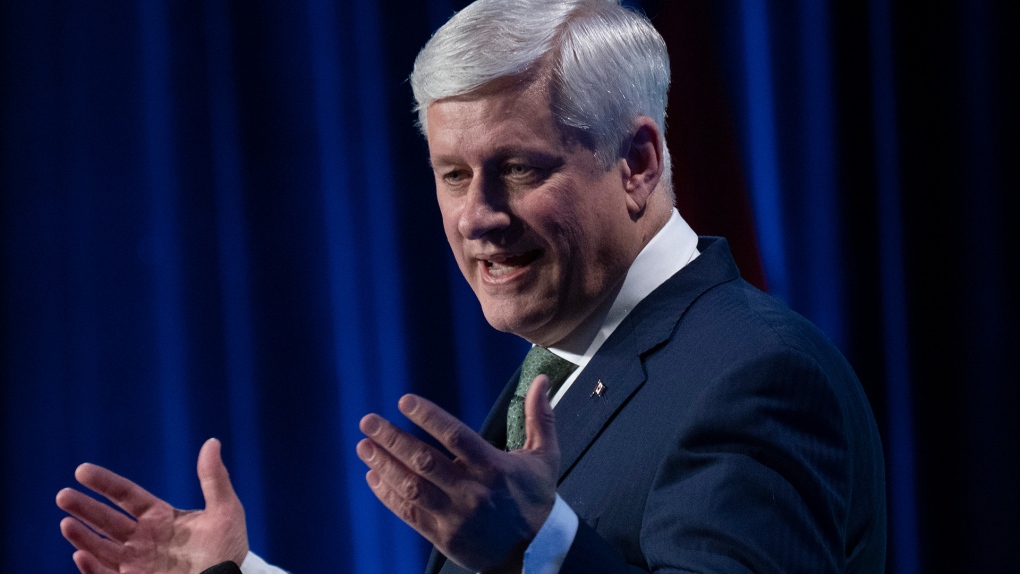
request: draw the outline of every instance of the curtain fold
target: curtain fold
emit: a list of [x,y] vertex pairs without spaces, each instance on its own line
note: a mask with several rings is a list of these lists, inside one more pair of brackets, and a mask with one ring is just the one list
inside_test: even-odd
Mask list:
[[[109,466],[181,508],[202,506],[194,465],[200,443],[216,435],[247,513],[253,550],[298,574],[311,572],[416,573],[424,566],[426,544],[373,498],[354,450],[359,417],[371,410],[400,421],[395,402],[405,392],[423,393],[476,427],[528,348],[526,342],[490,329],[447,250],[424,140],[416,131],[407,77],[418,49],[463,0],[346,0],[69,3],[16,0],[0,4],[0,378],[3,549],[7,571],[72,572],[71,548],[60,536],[53,497],[83,460]],[[1020,565],[1009,544],[1020,535],[1020,429],[1017,424],[1017,303],[1007,278],[1016,261],[1016,175],[1007,146],[1017,130],[1017,21],[1001,2],[950,0],[915,9],[890,1],[774,3],[757,0],[626,2],[650,14],[670,45],[674,78],[668,122],[679,208],[698,233],[728,236],[743,274],[818,324],[848,356],[866,388],[884,436],[889,477],[890,572],[1013,571]]]

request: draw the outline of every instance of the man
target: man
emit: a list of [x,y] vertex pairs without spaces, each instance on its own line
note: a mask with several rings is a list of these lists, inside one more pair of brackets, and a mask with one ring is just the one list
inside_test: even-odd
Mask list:
[[[664,44],[647,20],[607,0],[479,0],[451,19],[420,52],[412,78],[421,126],[427,138],[445,230],[456,260],[492,325],[535,343],[519,374],[505,389],[479,435],[425,399],[406,395],[398,404],[402,413],[448,448],[453,459],[371,413],[360,422],[366,437],[356,448],[368,468],[367,483],[381,501],[436,546],[427,572],[880,572],[884,569],[885,513],[882,453],[875,423],[859,383],[842,357],[812,325],[740,279],[724,239],[697,238],[673,207],[663,123],[670,70]],[[69,517],[61,525],[83,573],[108,572],[125,563],[149,572],[195,572],[224,559],[241,563],[246,573],[275,571],[248,551],[241,509],[212,440],[198,456],[207,510],[183,516],[128,481],[95,466],[79,467],[78,479],[137,517],[135,521],[73,490],[60,491],[58,504],[102,534],[105,540]],[[175,548],[181,527],[202,532]]]

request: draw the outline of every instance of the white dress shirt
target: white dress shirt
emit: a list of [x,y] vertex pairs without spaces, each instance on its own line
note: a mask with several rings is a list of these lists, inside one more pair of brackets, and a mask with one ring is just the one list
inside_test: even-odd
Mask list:
[[[555,406],[598,350],[635,306],[659,286],[699,255],[697,248],[697,235],[674,208],[670,220],[649,242],[636,257],[622,283],[613,294],[564,340],[549,348],[552,352],[578,366],[551,399],[551,404]],[[575,512],[557,495],[552,512],[525,552],[523,574],[557,574],[575,537],[579,520]],[[242,574],[287,574],[282,570],[267,563],[250,551],[241,567]]]
[[[579,366],[552,397],[551,403],[554,407],[602,345],[636,305],[659,286],[699,255],[697,248],[698,236],[674,208],[671,219],[649,242],[636,257],[616,294],[611,296],[583,323],[562,341],[549,348],[549,351]],[[525,552],[523,574],[557,574],[577,533],[578,518],[575,512],[557,495],[555,504],[548,518]]]
[[287,572],[277,567],[270,565],[250,550],[240,567],[242,574],[287,574]]

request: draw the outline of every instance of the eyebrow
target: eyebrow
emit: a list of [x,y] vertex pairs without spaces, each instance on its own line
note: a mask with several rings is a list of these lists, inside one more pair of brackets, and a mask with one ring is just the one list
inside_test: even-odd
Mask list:
[[[517,145],[509,145],[495,147],[488,155],[495,161],[502,161],[507,158],[520,157],[536,159],[551,160],[562,158],[562,154],[549,152]],[[448,155],[440,155],[433,158],[431,155],[427,158],[429,166],[433,169],[462,163],[456,156]]]
[[434,159],[431,155],[426,158],[428,164],[431,169],[436,169],[437,165],[440,167],[457,163],[457,162],[447,156],[439,156]]

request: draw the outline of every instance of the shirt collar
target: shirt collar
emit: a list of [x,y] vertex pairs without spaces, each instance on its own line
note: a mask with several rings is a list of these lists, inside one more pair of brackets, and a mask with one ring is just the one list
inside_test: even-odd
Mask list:
[[671,217],[664,227],[648,242],[635,259],[619,287],[583,323],[560,342],[548,349],[555,354],[579,366],[565,382],[551,400],[554,406],[602,345],[636,305],[659,286],[699,255],[697,248],[698,237],[674,207]]

